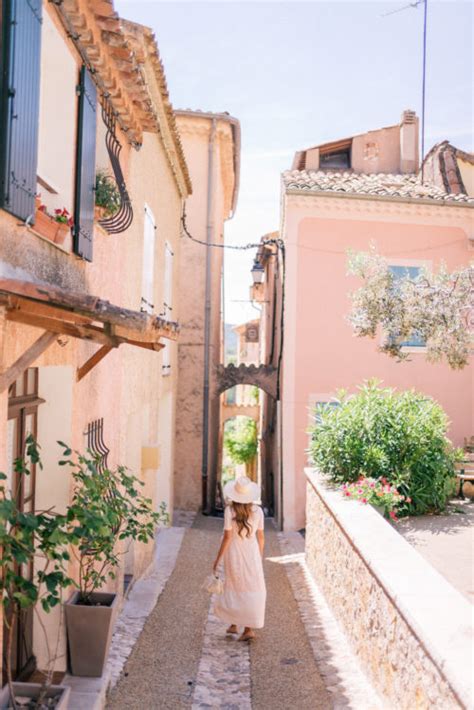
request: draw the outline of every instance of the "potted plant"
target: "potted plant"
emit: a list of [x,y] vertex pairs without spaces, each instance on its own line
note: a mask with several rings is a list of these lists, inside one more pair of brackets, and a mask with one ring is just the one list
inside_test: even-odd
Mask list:
[[36,199],[35,230],[44,237],[57,244],[63,244],[68,233],[73,225],[73,219],[69,212],[65,207],[55,210],[53,215],[48,213],[46,205],[41,203],[40,195]]
[[141,482],[123,466],[112,469],[101,467],[100,458],[89,453],[85,455],[76,452],[73,460],[71,449],[63,444],[65,457],[60,463],[71,467],[73,482],[73,498],[67,512],[70,535],[73,546],[72,551],[78,563],[78,589],[65,605],[69,655],[73,675],[95,677],[101,676],[108,654],[118,602],[118,594],[101,591],[108,580],[114,579],[123,551],[122,541],[137,540],[146,543],[154,538],[156,526],[160,522],[167,522],[168,518],[163,504],[159,512],[153,512],[152,500],[140,494]]
[[[37,611],[38,603],[47,612],[60,603],[62,589],[73,583],[64,570],[69,558],[67,548],[68,536],[65,516],[57,515],[51,510],[25,512],[19,503],[25,480],[32,473],[24,461],[18,460],[14,463],[13,490],[6,490],[7,475],[0,473],[0,546],[2,553],[0,560],[0,586],[6,634],[6,662],[7,684],[0,692],[0,709],[21,707],[36,708],[52,707],[58,710],[66,710],[70,688],[52,684],[54,662],[58,653],[49,658],[49,667],[42,683],[14,682],[12,675],[12,645],[15,631],[21,614]],[[26,441],[26,456],[32,464],[42,468],[37,445],[30,435]],[[33,575],[21,575],[24,568],[33,568]]]
[[404,503],[408,504],[411,503],[411,499],[400,494],[396,486],[390,484],[385,478],[377,479],[366,477],[361,477],[358,481],[342,485],[342,493],[346,497],[358,500],[364,504],[369,504],[384,517],[388,517],[395,521],[397,520],[396,509]]
[[118,212],[121,204],[121,197],[116,183],[113,177],[109,175],[107,171],[103,170],[99,170],[96,175],[95,198],[96,216],[98,220],[105,219],[111,217]]

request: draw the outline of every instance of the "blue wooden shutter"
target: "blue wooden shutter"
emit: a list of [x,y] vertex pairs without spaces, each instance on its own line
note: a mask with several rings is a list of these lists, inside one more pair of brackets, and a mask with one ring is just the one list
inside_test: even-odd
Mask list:
[[92,261],[94,220],[96,160],[96,130],[97,108],[97,94],[96,87],[88,70],[83,66],[80,73],[78,127],[76,167],[75,204],[74,227],[74,252],[88,261]]
[[42,13],[42,0],[4,0],[2,10],[2,36],[3,50],[2,65],[1,138],[0,162],[1,168],[0,203],[2,207],[21,219],[34,218],[37,175],[41,35]]

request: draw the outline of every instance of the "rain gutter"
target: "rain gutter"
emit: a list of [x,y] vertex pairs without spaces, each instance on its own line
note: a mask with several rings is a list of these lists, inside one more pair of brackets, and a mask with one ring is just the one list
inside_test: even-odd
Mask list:
[[214,154],[217,120],[213,116],[208,146],[208,164],[206,238],[207,243],[206,250],[205,295],[204,332],[204,375],[203,398],[203,429],[202,452],[202,513],[209,513],[208,489],[209,467],[209,415],[210,403],[209,399],[210,391],[210,334],[211,312],[211,275],[212,257],[210,244],[214,241],[213,236],[214,228],[213,219],[214,175]]

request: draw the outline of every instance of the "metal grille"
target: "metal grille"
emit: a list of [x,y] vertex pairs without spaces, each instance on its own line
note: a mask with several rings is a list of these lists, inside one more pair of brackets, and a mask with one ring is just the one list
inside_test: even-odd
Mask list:
[[104,425],[104,421],[102,417],[89,423],[85,432],[87,439],[87,447],[93,454],[99,458],[98,465],[98,470],[104,470],[107,466],[108,455],[110,451],[105,444],[103,435]]
[[120,197],[120,205],[119,209],[113,216],[99,220],[99,224],[110,234],[117,234],[125,231],[131,224],[133,220],[133,211],[131,201],[126,186],[124,177],[120,163],[120,155],[122,147],[116,136],[116,115],[114,110],[107,98],[103,98],[102,103],[102,118],[107,128],[106,141],[106,146]]

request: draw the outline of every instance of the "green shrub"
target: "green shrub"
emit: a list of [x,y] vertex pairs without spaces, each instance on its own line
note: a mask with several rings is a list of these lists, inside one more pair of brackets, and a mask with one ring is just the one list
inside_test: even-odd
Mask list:
[[232,462],[236,464],[248,464],[253,460],[257,453],[258,448],[257,437],[257,427],[255,421],[247,417],[239,417],[235,420],[228,423],[224,435],[224,446],[227,453]]
[[115,179],[103,170],[99,170],[96,175],[95,196],[95,205],[103,209],[106,218],[110,217],[117,213],[121,204],[120,194]]
[[446,436],[449,420],[440,405],[427,396],[412,390],[402,392],[380,387],[376,381],[369,381],[359,388],[359,393],[350,397],[342,391],[337,401],[338,406],[320,407],[316,413],[309,453],[313,464],[333,481],[339,483],[356,481],[360,476],[378,478],[384,477],[396,486],[402,495],[411,498],[411,504],[405,504],[399,514],[421,514],[443,510],[454,488],[454,465],[456,453]]

